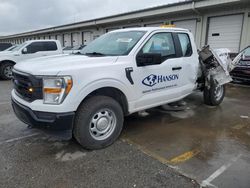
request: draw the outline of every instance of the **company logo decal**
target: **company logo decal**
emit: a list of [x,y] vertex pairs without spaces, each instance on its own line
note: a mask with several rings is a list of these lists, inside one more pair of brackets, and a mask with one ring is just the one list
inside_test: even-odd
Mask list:
[[167,76],[163,75],[156,75],[152,74],[143,79],[142,84],[146,85],[147,86],[152,87],[157,84],[165,82],[174,81],[172,80],[177,80],[179,79],[179,75],[178,74],[166,75]]

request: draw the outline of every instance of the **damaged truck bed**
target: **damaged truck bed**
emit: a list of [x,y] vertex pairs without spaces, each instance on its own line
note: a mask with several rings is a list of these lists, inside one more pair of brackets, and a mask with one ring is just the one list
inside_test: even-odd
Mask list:
[[229,73],[232,69],[232,60],[230,59],[229,52],[231,52],[227,49],[218,49],[214,50],[209,47],[210,46],[205,46],[198,52],[200,60],[201,74],[198,81],[199,85],[199,89],[209,88],[211,84],[211,80],[216,81],[219,85],[223,85],[232,81],[232,79]]

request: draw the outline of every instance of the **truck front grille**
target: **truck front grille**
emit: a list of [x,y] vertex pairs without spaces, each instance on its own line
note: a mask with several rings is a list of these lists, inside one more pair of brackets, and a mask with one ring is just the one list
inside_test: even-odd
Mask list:
[[42,87],[42,79],[26,73],[19,72],[13,69],[13,79],[14,89],[17,95],[25,100],[29,102],[31,102],[38,99],[42,99],[43,98]]

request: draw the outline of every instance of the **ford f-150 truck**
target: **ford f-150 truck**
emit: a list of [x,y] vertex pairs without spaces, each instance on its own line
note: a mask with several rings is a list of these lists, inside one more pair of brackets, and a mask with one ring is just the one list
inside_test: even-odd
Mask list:
[[207,46],[198,53],[193,36],[188,30],[175,28],[154,28],[134,28],[118,30],[105,34],[92,42],[81,51],[81,55],[60,55],[30,60],[16,65],[13,70],[13,76],[14,88],[12,92],[12,102],[13,108],[18,118],[30,126],[52,130],[59,132],[66,132],[70,139],[73,135],[83,147],[90,149],[97,149],[105,147],[111,144],[119,137],[123,126],[124,116],[144,110],[180,100],[189,95],[196,90],[204,91],[204,104],[216,106],[221,103],[225,94],[224,84],[230,81],[227,71],[227,65],[223,64],[223,57],[227,58],[224,53],[216,53]]
[[62,50],[60,42],[56,40],[29,40],[31,41],[27,41],[10,51],[4,51],[0,52],[0,78],[7,80],[12,78],[12,69],[14,65],[20,62],[28,59],[46,56],[60,54],[62,54]]

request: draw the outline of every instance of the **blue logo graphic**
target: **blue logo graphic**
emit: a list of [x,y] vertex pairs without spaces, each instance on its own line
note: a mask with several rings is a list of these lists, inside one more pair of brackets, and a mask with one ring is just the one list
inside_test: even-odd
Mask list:
[[142,80],[142,84],[146,85],[147,86],[152,87],[157,84],[159,83],[171,81],[180,79],[179,78],[179,75],[176,74],[163,76],[164,75],[156,75],[152,74],[148,76]]
[[145,78],[144,79],[142,82],[144,85],[152,87],[153,86],[158,83],[156,82],[157,76],[152,74],[150,75]]

